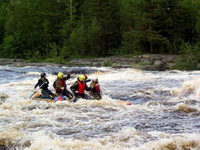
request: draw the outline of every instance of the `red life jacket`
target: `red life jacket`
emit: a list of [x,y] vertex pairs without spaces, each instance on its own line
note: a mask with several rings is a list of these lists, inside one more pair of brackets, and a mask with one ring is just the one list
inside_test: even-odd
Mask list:
[[78,82],[78,94],[86,94],[84,92],[86,85],[86,83],[84,81],[83,83],[79,81]]
[[100,85],[98,84],[96,84],[95,90],[96,92],[100,92]]
[[59,84],[61,87],[65,87],[66,90],[66,85],[65,80],[60,79],[62,80],[57,81],[59,80],[54,81],[53,85],[54,89],[58,92],[59,92],[63,91],[58,87],[56,87],[56,82],[59,82]]

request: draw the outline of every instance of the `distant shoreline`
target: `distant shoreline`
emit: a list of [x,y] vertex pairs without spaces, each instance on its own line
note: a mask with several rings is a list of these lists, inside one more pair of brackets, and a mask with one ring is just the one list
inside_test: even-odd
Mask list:
[[22,59],[14,59],[0,58],[0,65],[7,65],[15,67],[34,66],[59,66],[57,67],[65,66],[69,67],[82,66],[88,66],[99,67],[104,66],[116,68],[130,68],[146,70],[153,70],[158,71],[171,70],[177,58],[177,55],[169,55],[153,54],[155,55],[150,54],[152,55],[148,55],[130,56],[132,57],[124,56],[116,56],[101,58],[97,58],[77,59],[73,59],[69,61],[64,64],[55,63],[47,62],[33,62],[29,63]]

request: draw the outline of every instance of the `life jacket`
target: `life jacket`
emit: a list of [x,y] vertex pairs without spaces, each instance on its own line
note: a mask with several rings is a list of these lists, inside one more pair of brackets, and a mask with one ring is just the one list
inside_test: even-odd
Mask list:
[[[54,89],[58,92],[59,92],[63,91],[59,88],[61,87],[65,87],[66,90],[66,85],[65,80],[61,80],[63,79],[54,81],[53,85]],[[60,87],[58,87],[57,88],[56,83],[59,82]]]
[[86,94],[84,92],[86,85],[86,83],[84,81],[83,83],[79,81],[78,82],[78,94]]
[[96,92],[100,92],[100,85],[98,84],[96,84],[95,90]]

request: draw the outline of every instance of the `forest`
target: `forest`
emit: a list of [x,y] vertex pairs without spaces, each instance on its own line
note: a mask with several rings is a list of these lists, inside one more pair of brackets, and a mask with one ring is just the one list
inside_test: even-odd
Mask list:
[[124,55],[153,54],[176,54],[181,55],[180,61],[195,64],[199,62],[200,58],[200,0],[0,0],[0,57],[5,58],[17,58],[39,60],[65,60],[73,58],[105,57],[109,56]]

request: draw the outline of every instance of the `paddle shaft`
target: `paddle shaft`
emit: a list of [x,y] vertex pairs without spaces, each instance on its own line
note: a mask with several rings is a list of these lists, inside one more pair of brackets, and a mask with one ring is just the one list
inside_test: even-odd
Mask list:
[[[36,89],[31,96],[28,98],[31,98],[37,91]],[[39,89],[45,84],[43,83],[40,87],[39,85]]]

